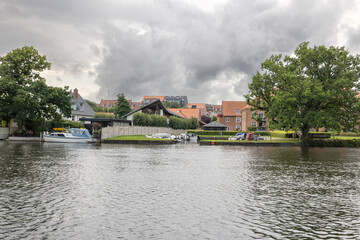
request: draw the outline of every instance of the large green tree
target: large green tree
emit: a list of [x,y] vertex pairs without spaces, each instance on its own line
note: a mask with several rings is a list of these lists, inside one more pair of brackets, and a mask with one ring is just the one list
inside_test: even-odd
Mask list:
[[0,118],[8,122],[12,120],[18,123],[20,130],[25,126],[29,128],[38,128],[45,119],[59,119],[63,116],[70,117],[71,111],[71,98],[67,87],[63,88],[47,86],[45,80],[39,73],[50,68],[50,63],[46,61],[46,56],[40,55],[37,50],[32,47],[25,46],[21,48],[13,50],[4,56],[0,57]]
[[261,64],[261,72],[257,72],[249,86],[250,93],[246,95],[247,103],[255,109],[265,111],[271,127],[273,128],[289,130],[301,130],[303,135],[302,140],[304,142],[308,141],[308,134],[311,127],[319,128],[323,127],[337,131],[344,130],[348,130],[356,126],[360,111],[360,105],[358,97],[358,93],[360,72],[360,55],[352,55],[342,47],[332,47],[319,46],[309,47],[309,42],[304,42],[297,47],[293,55],[289,56],[274,55]]
[[116,105],[114,110],[115,112],[115,114],[119,114],[119,118],[121,118],[126,114],[132,111],[130,105],[128,101],[125,97],[124,94],[118,94],[117,97],[117,105]]

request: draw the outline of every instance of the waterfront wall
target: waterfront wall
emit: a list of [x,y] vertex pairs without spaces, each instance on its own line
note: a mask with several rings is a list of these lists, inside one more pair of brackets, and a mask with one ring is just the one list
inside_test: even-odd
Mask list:
[[108,138],[116,137],[122,135],[146,135],[160,133],[167,133],[175,135],[186,133],[186,130],[176,130],[171,128],[157,127],[153,127],[133,126],[108,126],[110,127],[106,127],[102,128],[101,138],[102,140]]
[[10,135],[15,133],[17,129],[17,127],[10,127],[10,131],[8,127],[5,128],[1,127],[0,128],[0,140],[3,139],[7,139],[9,137],[9,133]]

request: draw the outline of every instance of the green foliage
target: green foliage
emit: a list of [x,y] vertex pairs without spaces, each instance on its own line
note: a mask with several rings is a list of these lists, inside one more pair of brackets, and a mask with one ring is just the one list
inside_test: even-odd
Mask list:
[[102,107],[97,105],[96,103],[89,100],[85,100],[89,105],[95,112],[107,112],[105,111],[107,110]]
[[196,118],[186,119],[179,118],[174,116],[173,116],[169,118],[169,127],[173,128],[174,129],[197,129],[198,127],[198,122]]
[[308,48],[309,42],[304,42],[299,45],[295,51],[293,56],[285,56],[283,59],[281,55],[272,56],[261,65],[261,73],[254,74],[252,83],[249,85],[250,93],[245,96],[249,105],[253,106],[253,109],[265,111],[271,128],[290,130],[291,129],[303,131],[303,141],[308,141],[309,137],[308,132],[311,127],[319,128],[323,127],[337,131],[353,128],[357,123],[360,111],[360,104],[355,90],[359,89],[358,81],[360,73],[360,55],[352,56],[342,47],[334,47],[316,46],[312,48]]
[[46,120],[43,126],[42,131],[45,131],[52,132],[54,128],[84,128],[84,124],[80,122],[66,120],[60,119],[61,120],[55,119],[51,119],[53,120]]
[[96,112],[94,116],[94,118],[109,118],[114,119],[115,117],[114,113],[98,112]]
[[151,126],[151,119],[149,114],[142,113],[138,112],[133,115],[133,119],[132,119],[134,127],[135,126]]
[[314,147],[360,147],[360,140],[358,139],[351,139],[347,140],[343,139],[334,139],[328,140],[314,139],[310,139],[308,145]]
[[181,107],[177,102],[173,102],[166,101],[162,102],[165,107],[168,108],[181,108]]
[[[224,136],[233,136],[237,134],[238,133],[242,133],[245,131],[218,131],[200,130],[187,130],[187,133],[195,133],[196,135],[217,136],[223,135]],[[261,131],[256,132],[256,133],[262,136],[270,136],[270,134],[269,132]]]
[[163,116],[160,116],[155,114],[135,113],[133,117],[133,125],[136,126],[144,126],[165,127],[170,127],[174,129],[194,129],[198,128],[198,123],[197,119],[194,118],[190,119],[184,119],[173,116],[169,118],[169,126],[167,123],[167,118]]
[[117,101],[117,105],[115,106],[113,112],[114,110],[115,115],[119,114],[119,118],[123,118],[123,116],[132,111],[129,103],[125,97],[124,94],[118,94],[117,96],[118,100]]
[[150,116],[149,114],[150,118],[151,126],[158,127],[167,127],[168,123],[167,125],[167,119],[166,117],[155,114],[151,114]]
[[68,91],[68,87],[62,88],[47,86],[44,78],[40,76],[40,72],[50,69],[50,63],[48,63],[45,56],[39,55],[37,50],[32,47],[23,46],[23,48],[14,50],[6,55],[0,58],[0,118],[8,122],[12,119],[16,122],[21,130],[25,128],[29,130],[40,131],[44,120],[54,118],[59,120],[63,116],[70,117],[71,111],[71,102],[70,91]]
[[214,115],[213,117],[212,115],[211,122],[216,121],[217,121],[217,116]]
[[257,129],[257,127],[255,126],[249,126],[248,129],[248,131],[256,131]]

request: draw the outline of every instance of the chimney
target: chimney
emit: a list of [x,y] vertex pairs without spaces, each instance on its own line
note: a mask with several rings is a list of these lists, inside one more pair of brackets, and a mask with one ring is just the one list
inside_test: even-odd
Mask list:
[[76,87],[74,90],[74,97],[77,101],[78,97],[78,90]]

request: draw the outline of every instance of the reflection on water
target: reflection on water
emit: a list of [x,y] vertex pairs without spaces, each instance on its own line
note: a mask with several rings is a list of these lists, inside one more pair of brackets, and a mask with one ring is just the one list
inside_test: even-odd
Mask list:
[[360,239],[360,158],[358,149],[344,148],[252,147],[237,147],[199,146],[195,144],[181,144],[166,146],[67,144],[47,143],[14,143],[0,142],[0,239],[118,239],[255,239]]

